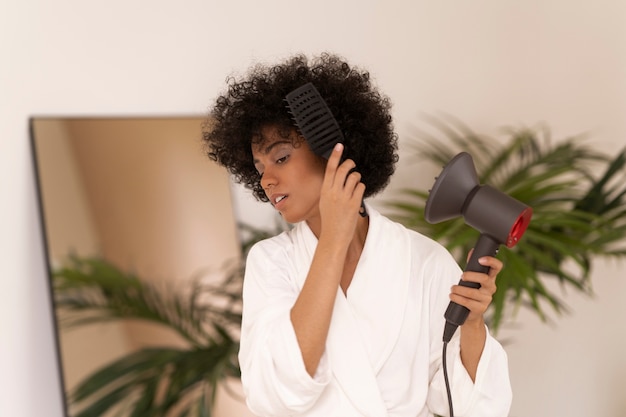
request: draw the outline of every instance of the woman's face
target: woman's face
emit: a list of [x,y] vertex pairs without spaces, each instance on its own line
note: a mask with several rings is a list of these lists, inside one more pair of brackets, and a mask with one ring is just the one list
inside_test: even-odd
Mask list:
[[282,137],[276,127],[264,127],[261,132],[263,139],[261,144],[252,144],[252,151],[255,167],[261,175],[261,184],[270,202],[288,223],[294,223],[319,217],[319,198],[325,170],[325,161],[313,153],[304,139],[299,137],[294,129],[288,138]]

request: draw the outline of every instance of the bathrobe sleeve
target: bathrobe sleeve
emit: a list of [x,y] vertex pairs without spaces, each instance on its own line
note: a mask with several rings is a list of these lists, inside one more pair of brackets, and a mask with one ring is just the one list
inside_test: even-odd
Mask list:
[[313,406],[330,380],[331,374],[325,353],[322,358],[314,379],[306,371],[290,318],[290,311],[297,297],[299,290],[293,276],[297,272],[289,252],[290,242],[285,233],[276,237],[256,244],[250,251],[247,258],[243,292],[244,309],[239,359],[242,372],[242,382],[248,406],[258,416],[286,416],[304,412]]
[[[461,325],[455,333],[447,348],[447,365],[452,394],[455,417],[504,417],[508,415],[512,400],[512,394],[509,376],[507,355],[500,343],[487,332],[484,348],[479,363],[475,380],[472,381],[461,360],[460,353],[460,335],[463,329]],[[428,398],[428,407],[433,413],[444,416],[449,415],[442,361],[444,314],[449,302],[450,287],[459,281],[462,271],[444,247],[434,253],[430,260],[433,264],[429,266],[433,279],[430,284],[431,314],[431,355],[430,384]]]

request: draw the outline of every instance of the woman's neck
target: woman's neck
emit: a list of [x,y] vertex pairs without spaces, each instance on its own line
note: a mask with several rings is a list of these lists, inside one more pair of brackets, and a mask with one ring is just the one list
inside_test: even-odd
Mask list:
[[[364,246],[368,231],[369,227],[369,216],[365,216],[367,217],[362,217],[357,220],[357,223],[353,237],[348,247],[348,251],[351,253],[360,253]],[[320,238],[321,230],[321,222],[319,217],[314,220],[306,220],[307,224],[318,240]]]

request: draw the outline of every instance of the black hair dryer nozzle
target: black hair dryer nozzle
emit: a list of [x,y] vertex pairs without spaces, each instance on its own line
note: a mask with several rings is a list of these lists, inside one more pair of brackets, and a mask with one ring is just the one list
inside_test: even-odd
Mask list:
[[[532,214],[531,208],[515,199],[487,185],[480,185],[471,156],[465,152],[461,152],[448,162],[438,177],[429,193],[425,209],[425,219],[430,223],[437,223],[462,216],[467,224],[480,232],[480,236],[473,250],[465,270],[485,273],[489,273],[489,268],[479,264],[478,259],[484,256],[495,256],[501,243],[510,248],[516,245],[528,227]],[[451,301],[445,313],[446,323],[443,341],[448,342],[458,327],[464,323],[469,313],[467,308]],[[479,284],[461,280],[458,284],[478,289]]]

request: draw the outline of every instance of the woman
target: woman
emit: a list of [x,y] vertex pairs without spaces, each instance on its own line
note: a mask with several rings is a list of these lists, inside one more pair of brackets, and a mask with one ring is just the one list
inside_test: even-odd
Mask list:
[[[295,56],[275,66],[256,65],[242,80],[230,79],[227,91],[217,99],[203,136],[210,157],[226,167],[236,180],[248,187],[259,200],[270,202],[286,221],[295,225],[293,229],[256,244],[248,254],[243,294],[244,308],[239,359],[248,407],[258,416],[417,416],[448,415],[448,403],[442,367],[443,314],[450,300],[467,307],[471,314],[450,341],[447,355],[448,373],[456,416],[507,416],[511,395],[506,354],[498,342],[489,335],[482,317],[496,289],[495,279],[503,264],[495,258],[486,256],[480,263],[490,267],[490,273],[462,272],[450,254],[441,245],[384,217],[366,203],[368,217],[358,214],[362,200],[385,189],[397,161],[397,137],[393,131],[389,100],[373,87],[368,73],[352,66],[336,55],[324,54],[309,61],[304,55]],[[327,161],[313,153],[293,122],[286,107],[285,95],[311,81],[329,106],[345,136],[345,142],[336,146]],[[482,284],[479,290],[456,285],[460,278]]]

